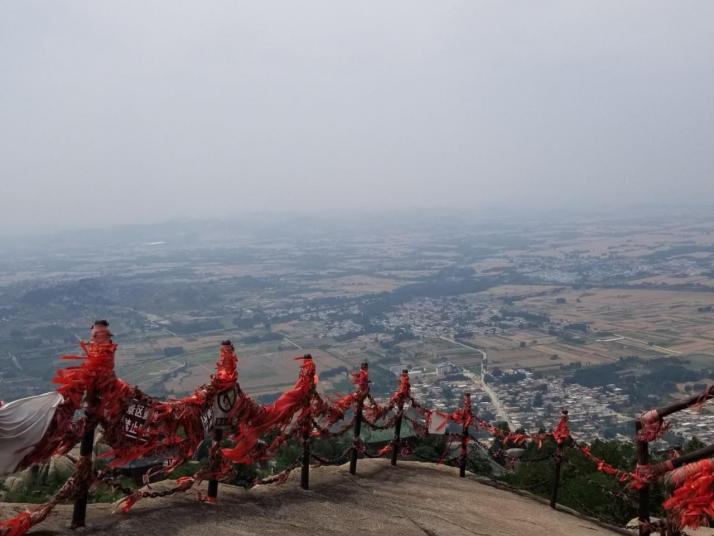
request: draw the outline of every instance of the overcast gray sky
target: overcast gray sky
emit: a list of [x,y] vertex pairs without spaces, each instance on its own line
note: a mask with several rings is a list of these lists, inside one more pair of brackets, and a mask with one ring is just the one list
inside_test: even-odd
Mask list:
[[590,207],[669,203],[711,202],[714,197],[714,1],[447,1],[198,1],[1,0],[0,5],[0,232],[7,234],[106,224],[232,215],[255,211],[427,207]]

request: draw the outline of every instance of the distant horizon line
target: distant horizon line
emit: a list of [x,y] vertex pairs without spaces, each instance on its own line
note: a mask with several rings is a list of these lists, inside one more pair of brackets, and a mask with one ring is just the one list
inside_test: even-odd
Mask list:
[[230,215],[183,217],[172,217],[147,221],[112,222],[104,224],[72,225],[54,230],[36,229],[20,232],[5,233],[0,228],[0,240],[14,240],[46,238],[60,236],[70,233],[96,233],[177,225],[191,225],[249,223],[262,224],[269,218],[279,221],[300,220],[318,222],[337,222],[352,223],[354,219],[366,215],[383,221],[420,216],[439,217],[451,215],[455,220],[469,217],[475,222],[482,220],[496,221],[513,218],[514,214],[526,220],[535,219],[552,220],[567,223],[595,218],[628,219],[668,215],[673,217],[686,210],[686,215],[693,218],[710,216],[714,219],[714,203],[702,203],[650,204],[634,204],[616,207],[609,206],[584,208],[579,206],[543,207],[475,207],[421,206],[392,208],[386,207],[364,208],[339,208],[316,210],[305,209],[279,210],[263,210]]

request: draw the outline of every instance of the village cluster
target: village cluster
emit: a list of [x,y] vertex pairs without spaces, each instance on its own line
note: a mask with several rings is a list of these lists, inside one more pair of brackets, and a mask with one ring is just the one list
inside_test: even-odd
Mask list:
[[[413,395],[424,405],[442,411],[450,411],[459,406],[465,393],[471,393],[474,412],[481,418],[490,422],[507,422],[511,431],[521,430],[532,432],[549,429],[556,424],[563,408],[569,411],[571,429],[575,438],[588,442],[598,439],[609,439],[630,440],[634,431],[633,426],[635,415],[626,415],[614,409],[628,404],[628,395],[614,383],[595,388],[586,387],[575,383],[567,383],[558,378],[538,378],[531,372],[523,369],[506,371],[500,378],[478,374],[445,361],[432,368],[416,367],[409,370]],[[654,445],[663,448],[681,443],[683,438],[696,437],[707,444],[714,442],[714,415],[695,409],[686,409],[670,419],[669,430],[676,438],[671,441],[661,440]],[[392,372],[398,374],[402,367],[392,367]],[[508,377],[518,377],[514,382]]]

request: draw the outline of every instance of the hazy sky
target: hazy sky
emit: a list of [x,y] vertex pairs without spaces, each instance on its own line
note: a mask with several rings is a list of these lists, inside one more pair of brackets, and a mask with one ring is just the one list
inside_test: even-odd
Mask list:
[[714,1],[575,1],[316,1],[62,1],[0,0],[0,233],[9,234],[80,226],[231,215],[268,210],[320,211],[362,208],[441,207],[593,207],[714,201]]

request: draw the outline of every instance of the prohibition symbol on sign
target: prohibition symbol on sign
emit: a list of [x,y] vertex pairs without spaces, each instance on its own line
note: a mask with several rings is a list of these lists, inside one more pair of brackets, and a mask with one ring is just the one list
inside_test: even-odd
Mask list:
[[236,401],[237,397],[237,388],[229,389],[218,394],[217,399],[217,403],[218,407],[222,412],[227,413],[232,409]]

